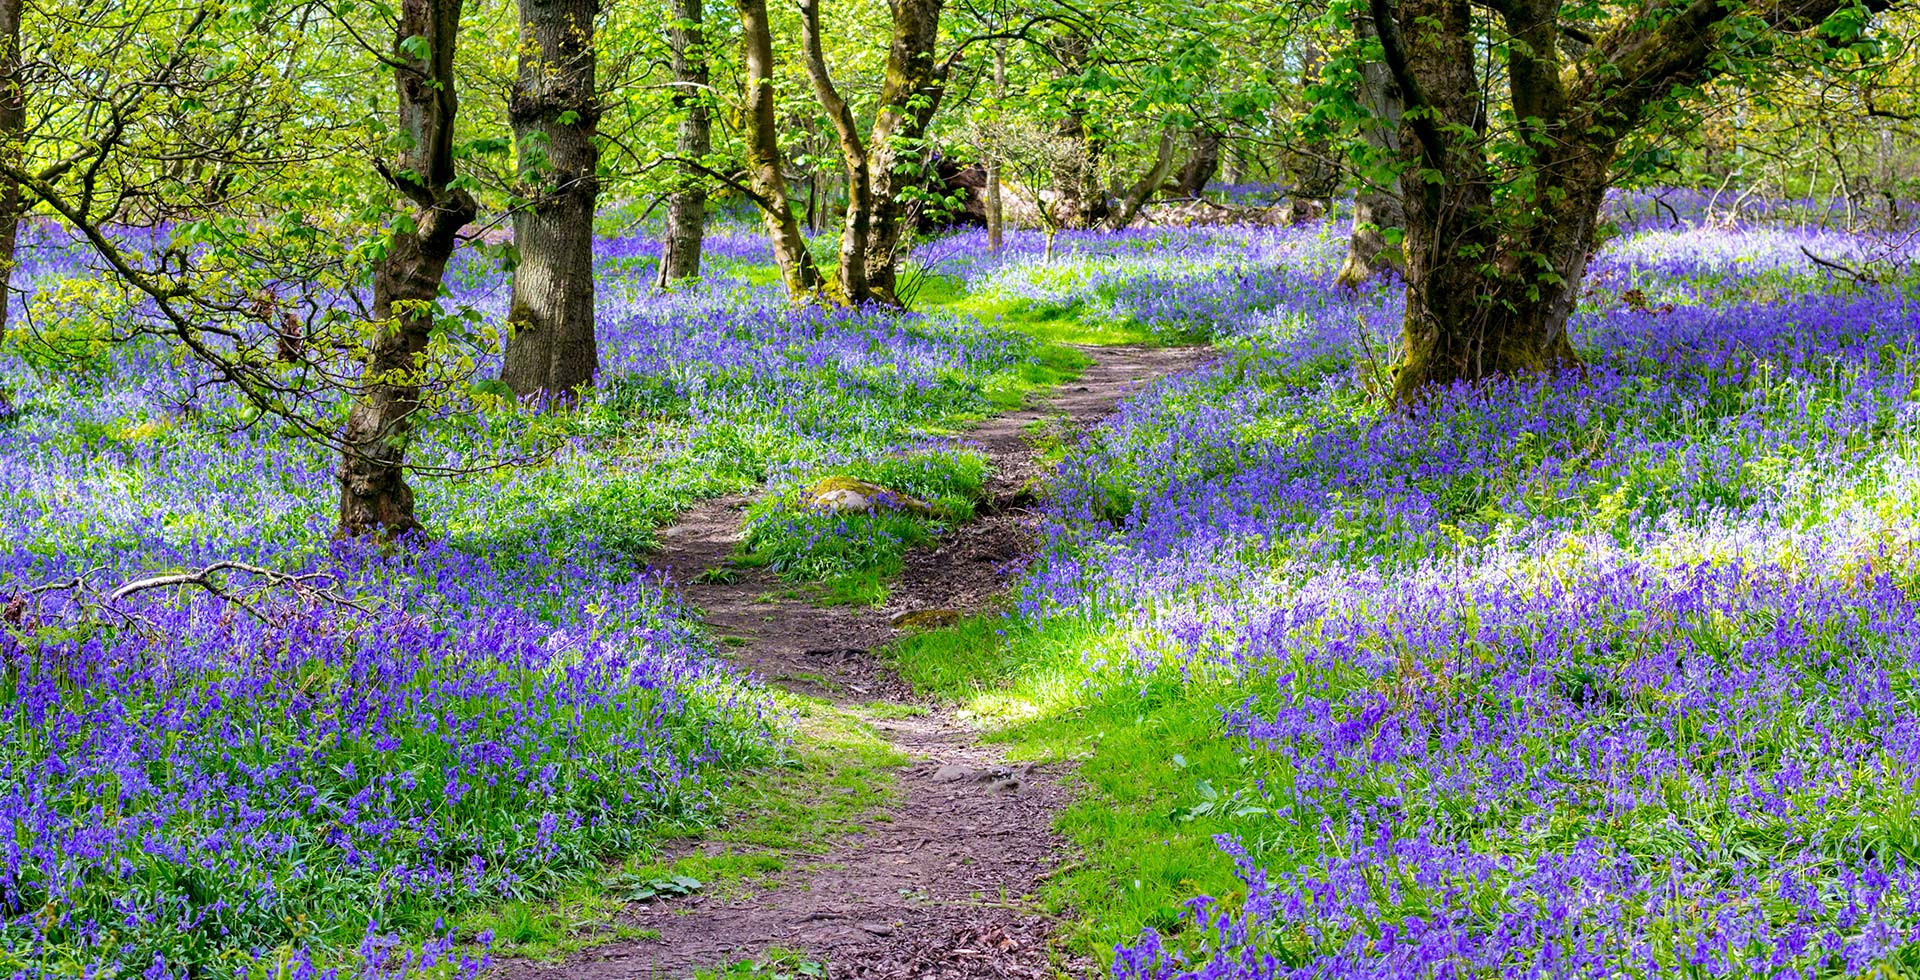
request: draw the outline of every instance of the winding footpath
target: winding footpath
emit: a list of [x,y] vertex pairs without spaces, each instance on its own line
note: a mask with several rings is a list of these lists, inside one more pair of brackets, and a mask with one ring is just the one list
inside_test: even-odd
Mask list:
[[508,980],[628,980],[685,976],[785,949],[823,964],[831,978],[1028,978],[1091,974],[1093,965],[1050,962],[1050,922],[1030,897],[1067,852],[1053,828],[1054,816],[1068,797],[1066,764],[1012,766],[949,708],[922,703],[876,652],[897,635],[889,621],[899,612],[926,609],[978,610],[994,601],[1028,549],[1038,518],[1029,505],[1039,468],[1028,436],[1036,423],[1062,425],[1069,441],[1110,412],[1133,389],[1206,360],[1206,348],[1086,347],[1094,364],[1029,408],[984,419],[964,435],[990,457],[992,474],[979,519],[951,530],[935,548],[912,553],[884,608],[819,606],[803,598],[778,598],[785,585],[765,570],[743,570],[726,583],[700,573],[725,567],[739,537],[745,498],[723,498],[700,503],[664,532],[653,564],[671,577],[738,667],[789,689],[847,705],[913,706],[865,723],[911,761],[897,773],[897,796],[882,815],[835,844],[829,853],[796,861],[767,885],[739,898],[705,897],[633,907],[623,921],[659,936],[599,945],[555,966],[508,965]]

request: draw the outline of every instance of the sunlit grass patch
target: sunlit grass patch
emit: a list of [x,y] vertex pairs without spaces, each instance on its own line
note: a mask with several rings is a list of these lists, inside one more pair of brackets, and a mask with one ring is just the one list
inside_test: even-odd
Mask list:
[[[868,722],[888,713],[838,707],[818,699],[776,691],[785,749],[775,760],[737,772],[716,794],[713,822],[666,827],[646,851],[603,866],[597,873],[577,879],[555,898],[535,903],[518,902],[478,912],[457,923],[461,935],[492,931],[496,953],[550,961],[612,940],[646,938],[645,932],[619,922],[619,913],[637,894],[660,893],[648,900],[672,903],[692,893],[724,900],[748,897],[836,846],[889,804],[897,794],[893,770],[908,761],[869,728]],[[648,888],[657,881],[673,887]]]
[[[748,508],[739,562],[770,567],[791,581],[820,582],[833,601],[874,604],[884,599],[887,580],[899,572],[906,552],[931,543],[947,524],[971,520],[987,475],[987,460],[975,450],[957,447],[928,449],[872,461],[855,461],[835,468],[833,474],[809,474],[762,498]],[[931,508],[927,514],[900,508],[882,500],[869,512],[839,512],[809,498],[808,490],[823,476],[843,476],[871,483]]]

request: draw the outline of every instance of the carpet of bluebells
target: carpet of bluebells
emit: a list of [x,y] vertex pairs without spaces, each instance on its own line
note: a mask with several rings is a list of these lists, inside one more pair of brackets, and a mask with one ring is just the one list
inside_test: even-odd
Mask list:
[[[1115,951],[1119,977],[1832,976],[1920,970],[1920,294],[1905,233],[1836,230],[1818,207],[1667,194],[1618,201],[1619,233],[1596,258],[1575,324],[1586,369],[1443,391],[1408,412],[1381,403],[1400,302],[1392,281],[1347,293],[1331,285],[1344,239],[1339,223],[1061,234],[1049,264],[1039,234],[1014,233],[996,255],[972,232],[924,245],[915,260],[977,301],[1220,346],[1220,359],[1132,399],[1059,467],[1042,548],[1013,614],[1038,629],[1062,620],[1106,632],[1081,672],[1108,699],[1170,683],[1205,692],[1216,737],[1240,756],[1232,833],[1218,841],[1240,882]],[[969,317],[789,310],[769,284],[757,236],[713,235],[707,283],[668,295],[651,291],[653,242],[612,237],[600,249],[602,381],[591,399],[537,419],[508,408],[450,413],[425,425],[415,455],[444,467],[541,448],[537,464],[415,479],[430,537],[393,552],[329,541],[335,478],[324,451],[248,421],[228,393],[156,348],[105,349],[91,370],[40,371],[15,348],[0,349],[8,412],[0,434],[0,975],[293,976],[474,973],[485,945],[444,925],[460,912],[542,895],[705,814],[720,781],[779,752],[780,718],[751,680],[730,675],[644,558],[657,527],[692,499],[761,485],[790,491],[827,472],[894,477],[963,516],[980,461],[949,433],[1050,376],[1042,343]],[[308,575],[354,605],[273,593],[252,607],[192,589],[146,591],[102,615],[60,582],[113,583],[224,560]],[[803,568],[914,528],[820,526],[773,492],[755,515],[766,561]],[[507,298],[498,267],[475,255],[455,266],[453,300],[497,319]],[[26,289],[78,274],[60,242],[28,250]]]
[[1920,969],[1920,332],[1920,290],[1909,276],[1869,285],[1811,262],[1806,252],[1859,269],[1899,270],[1913,259],[1903,235],[1851,234],[1779,220],[1730,223],[1695,209],[1623,208],[1622,229],[1597,258],[1575,325],[1586,369],[1441,391],[1410,412],[1382,406],[1378,365],[1401,311],[1391,283],[1354,295],[1331,285],[1341,241],[1325,228],[1153,231],[1065,244],[1058,268],[987,262],[961,272],[984,287],[1132,315],[1177,333],[1200,327],[1220,338],[1221,359],[1132,400],[1061,466],[1046,542],[1016,614],[1030,621],[1100,624],[1115,638],[1082,666],[1109,699],[1165,682],[1217,691],[1217,734],[1240,753],[1245,785],[1209,788],[1233,802],[1236,832],[1218,843],[1239,868],[1239,890],[1191,899],[1186,917],[1118,948],[1114,973],[1123,978],[1840,976]]
[[[566,877],[596,873],[608,857],[643,849],[667,826],[700,821],[727,774],[778,753],[781,721],[751,680],[729,675],[643,556],[656,528],[690,500],[808,471],[899,456],[991,406],[1036,358],[1032,341],[955,319],[787,309],[754,267],[767,257],[757,236],[718,234],[708,242],[710,278],[702,288],[658,296],[650,287],[656,244],[637,237],[604,240],[600,257],[602,385],[582,406],[531,422],[515,410],[450,414],[424,426],[415,457],[445,466],[512,456],[531,428],[558,429],[560,446],[531,465],[413,479],[430,537],[393,551],[329,542],[336,484],[327,452],[246,419],[230,394],[157,348],[105,349],[92,370],[38,370],[13,347],[0,355],[10,408],[0,433],[0,789],[0,975],[294,976],[476,970],[484,943],[446,928],[457,912],[552,894]],[[309,575],[353,606],[269,590],[249,604],[192,589],[142,591],[107,614],[52,586],[79,578],[98,587],[225,560]],[[476,256],[454,269],[453,301],[498,317],[508,290],[498,267]],[[63,245],[48,235],[29,250],[19,277],[29,289],[80,274]]]

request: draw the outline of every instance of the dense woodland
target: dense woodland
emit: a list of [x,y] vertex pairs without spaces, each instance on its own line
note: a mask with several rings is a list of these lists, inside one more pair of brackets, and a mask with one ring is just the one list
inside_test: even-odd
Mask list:
[[1920,973],[1920,13],[1888,0],[1287,0],[1273,4],[1007,0],[0,0],[0,976],[198,978],[485,976],[1207,977],[1906,977]]

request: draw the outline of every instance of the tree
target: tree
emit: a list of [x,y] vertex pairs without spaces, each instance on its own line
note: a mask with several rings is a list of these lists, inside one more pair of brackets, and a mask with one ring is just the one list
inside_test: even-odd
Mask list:
[[[1596,237],[1599,211],[1628,137],[1672,116],[1713,78],[1763,73],[1812,61],[1863,36],[1871,18],[1854,0],[1735,2],[1724,0],[1642,0],[1614,10],[1597,31],[1580,25],[1599,11],[1554,0],[1485,0],[1496,66],[1481,63],[1481,23],[1467,0],[1368,0],[1382,55],[1407,104],[1398,130],[1412,167],[1406,174],[1407,303],[1396,397],[1412,401],[1425,386],[1578,362],[1566,328]],[[1485,76],[1503,69],[1509,96],[1498,118],[1488,118]]]
[[935,56],[943,0],[889,0],[891,31],[884,77],[874,109],[871,133],[862,138],[854,112],[834,83],[823,50],[818,0],[800,0],[804,67],[816,96],[834,129],[849,191],[838,262],[838,289],[846,302],[901,305],[895,291],[907,200],[903,192],[922,176],[926,131],[944,96],[948,64]]
[[[1389,268],[1404,269],[1404,260],[1399,241],[1405,222],[1399,177],[1391,168],[1372,168],[1362,175],[1354,200],[1353,222],[1348,251],[1335,280],[1343,285],[1353,287]],[[1378,60],[1368,59],[1359,67],[1359,100],[1366,113],[1361,130],[1368,163],[1390,162],[1399,152],[1398,128],[1402,117],[1402,96],[1389,68]],[[1355,37],[1364,44],[1378,39],[1371,16],[1363,13],[1355,18]]]
[[[990,252],[997,253],[1001,250],[1004,232],[1000,164],[998,156],[989,154],[983,164],[985,185],[984,196],[985,219]],[[1006,43],[1000,42],[994,45],[992,85],[992,96],[997,111],[999,101],[1004,99],[1006,94]]]
[[1107,227],[1114,230],[1123,229],[1133,221],[1152,194],[1162,188],[1173,169],[1176,133],[1170,126],[1162,128],[1153,160],[1148,169],[1121,198],[1106,220]]
[[742,27],[742,59],[744,68],[743,127],[748,189],[761,213],[789,297],[798,302],[820,295],[824,285],[792,210],[785,182],[784,157],[779,144],[771,26],[765,0],[736,0]]
[[845,172],[847,202],[839,248],[837,290],[844,301],[857,304],[870,300],[867,268],[868,240],[875,216],[870,163],[865,139],[860,135],[853,110],[840,95],[827,67],[821,40],[819,0],[800,0],[803,64],[817,99],[832,123]]
[[976,120],[969,132],[970,142],[977,146],[983,158],[994,163],[996,170],[1010,174],[1014,182],[1029,195],[1029,203],[1044,235],[1043,261],[1051,262],[1058,231],[1075,223],[1081,207],[1077,191],[1091,181],[1092,161],[1087,158],[1084,141],[1076,134],[1019,120]]
[[592,381],[598,370],[594,309],[593,231],[598,189],[596,127],[600,111],[596,96],[594,32],[599,0],[519,0],[521,39],[518,73],[508,111],[518,150],[518,193],[527,202],[513,214],[518,258],[513,275],[510,328],[501,379],[518,394],[546,393],[563,396]]
[[657,280],[661,288],[699,275],[708,193],[702,161],[711,151],[711,118],[709,108],[710,75],[704,24],[704,0],[674,0],[676,17],[669,29],[672,69],[674,76],[672,106],[681,115],[676,134],[677,180],[667,199],[667,222]]
[[[25,131],[25,90],[21,67],[21,32],[22,0],[0,0],[0,153],[18,159],[22,156]],[[19,230],[23,219],[22,196],[19,181],[11,176],[0,175],[0,335],[7,327],[11,295],[11,279],[16,257]]]
[[870,142],[869,175],[874,212],[867,243],[867,267],[870,294],[882,302],[899,305],[895,295],[902,237],[907,228],[906,190],[922,178],[927,154],[926,132],[943,99],[948,68],[965,49],[956,50],[948,59],[936,60],[935,52],[944,0],[888,0],[893,22],[884,81],[879,95]]
[[1176,178],[1172,190],[1174,196],[1184,198],[1198,198],[1219,170],[1221,156],[1220,151],[1224,133],[1214,125],[1203,123],[1194,127],[1191,135],[1193,146],[1192,152]]
[[385,255],[375,266],[373,279],[375,334],[342,436],[338,534],[347,537],[378,533],[392,535],[419,528],[412,492],[404,478],[405,450],[419,410],[423,358],[435,327],[438,297],[447,264],[458,244],[456,234],[476,217],[477,203],[456,178],[453,135],[458,106],[453,69],[462,0],[402,0],[390,61],[394,69],[401,143],[392,166],[382,170],[394,187],[414,205],[414,211],[395,220]]

